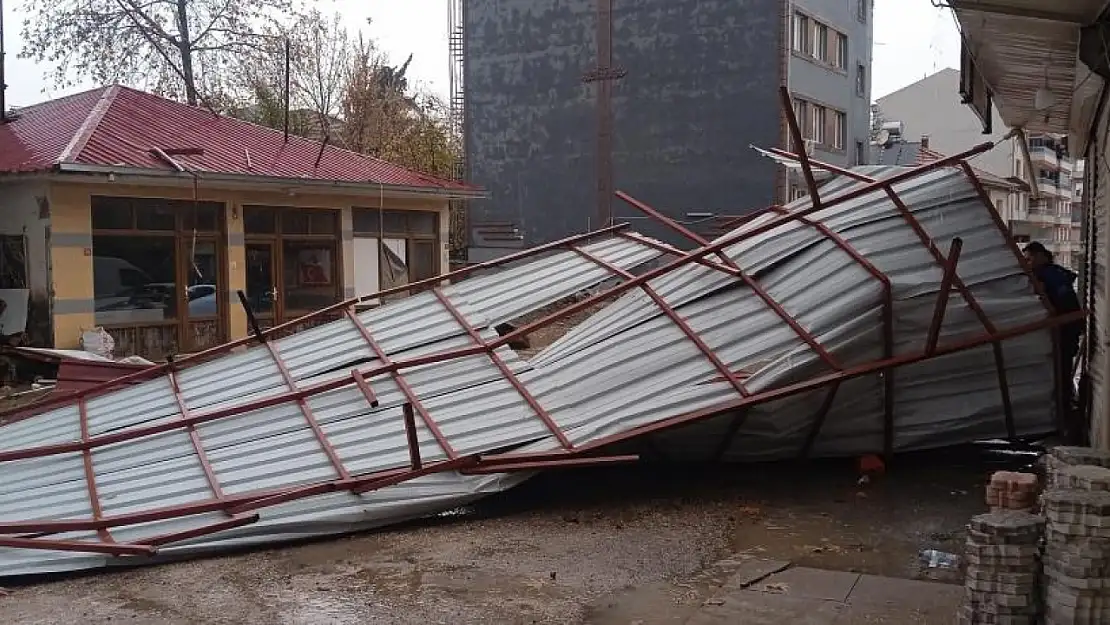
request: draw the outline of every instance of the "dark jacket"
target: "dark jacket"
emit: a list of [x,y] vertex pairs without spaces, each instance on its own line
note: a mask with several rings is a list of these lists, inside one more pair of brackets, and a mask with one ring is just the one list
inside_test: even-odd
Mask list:
[[[1052,262],[1035,270],[1036,277],[1043,287],[1047,298],[1057,314],[1064,314],[1080,310],[1081,306],[1074,285],[1077,274]],[[1084,325],[1082,320],[1077,320],[1066,325],[1061,328],[1062,337],[1066,343],[1077,342],[1079,337],[1082,333]]]

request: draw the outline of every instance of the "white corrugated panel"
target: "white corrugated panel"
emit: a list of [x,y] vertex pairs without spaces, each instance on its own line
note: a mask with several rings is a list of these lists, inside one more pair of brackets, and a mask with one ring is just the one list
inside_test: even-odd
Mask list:
[[[724,255],[759,281],[781,312],[734,277],[694,263],[670,270],[648,284],[753,393],[882,358],[881,285],[843,250],[804,223],[790,222],[724,249]],[[576,446],[700,410],[717,411],[738,393],[676,322],[638,288],[621,297],[526,363],[505,347],[498,351],[508,368]],[[381,404],[373,408],[351,382],[330,391],[200,424],[196,432],[227,495],[330,482],[339,475],[308,424],[309,415],[319,423],[347,470],[356,475],[404,467],[409,462],[401,409],[407,399],[391,374],[368,379]],[[995,327],[1010,328],[1046,317],[1003,237],[961,172],[943,169],[897,185],[911,211],[944,250],[955,235],[965,240],[959,272]],[[527,476],[463,477],[449,472],[360,495],[336,493],[262,509],[259,523],[174,544],[163,551],[185,553],[372,527],[438,511],[515,484]],[[557,438],[486,354],[435,362],[402,371],[415,396],[459,455],[514,448],[536,451],[558,449]],[[990,347],[915,364],[895,372],[895,448],[920,449],[1005,434],[996,369]],[[916,353],[924,344],[942,271],[884,194],[876,192],[812,215],[874,263],[893,283],[895,353]],[[148,510],[167,503],[204,503],[213,497],[185,431],[176,430],[93,450],[97,481],[112,499],[109,512]],[[490,341],[494,326],[609,279],[609,273],[577,253],[566,250],[443,288],[462,315]],[[465,347],[473,341],[430,292],[359,314],[358,320],[394,361]],[[265,347],[257,346],[179,372],[177,378],[193,415],[289,391]],[[38,505],[21,490],[0,490],[0,519],[89,518],[89,501],[79,454],[7,463],[10,481],[29,481],[49,505]],[[343,319],[273,342],[297,385],[303,386],[382,366],[350,319]],[[731,459],[790,457],[800,452],[827,388],[751,408],[745,423],[723,451]],[[836,455],[882,450],[883,380],[874,375],[843,383],[813,452]],[[1051,360],[1045,331],[1005,343],[1007,375],[1019,435],[1052,428]],[[164,378],[98,398],[95,424],[99,433],[179,419]],[[676,457],[712,456],[731,420],[726,414],[659,437]],[[12,573],[91,567],[117,562],[80,554],[0,550],[0,570]],[[48,439],[26,424],[4,443],[11,449],[75,438],[72,406],[23,422],[44,424]],[[658,252],[627,239],[614,237],[582,248],[627,270],[659,257]],[[116,529],[120,542],[197,528],[225,518],[216,512]],[[952,295],[942,332],[945,343],[983,334],[983,327],[958,294]],[[418,444],[425,461],[448,457],[418,415]],[[811,334],[834,360],[826,363],[783,319],[785,313]],[[859,185],[835,178],[822,191],[832,195]],[[746,231],[778,217],[768,214],[742,226]],[[893,176],[895,168],[870,168],[874,176]],[[53,461],[59,479],[40,473]]]

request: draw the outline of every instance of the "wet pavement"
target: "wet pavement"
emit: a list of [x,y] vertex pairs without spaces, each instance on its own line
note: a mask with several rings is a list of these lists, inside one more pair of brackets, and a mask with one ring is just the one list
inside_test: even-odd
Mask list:
[[[726,590],[739,585],[745,563],[770,561],[794,564],[780,574],[812,568],[845,572],[858,593],[874,585],[871,575],[915,580],[938,576],[919,567],[918,552],[930,548],[960,553],[966,520],[985,509],[982,488],[991,470],[1019,465],[973,454],[936,454],[900,459],[881,480],[860,486],[852,462],[699,467],[643,466],[544,474],[514,490],[443,518],[355,536],[145,568],[5,583],[11,592],[0,598],[0,623],[103,625],[109,623],[328,625],[374,623],[552,623],[614,625],[684,622],[664,619],[684,617],[693,625],[728,622],[729,609],[755,614],[774,598],[798,605],[820,600],[814,609],[839,619],[829,623],[928,623],[932,620],[857,620],[865,594],[821,599],[782,592],[782,588]],[[798,583],[785,583],[785,588],[800,592]]]

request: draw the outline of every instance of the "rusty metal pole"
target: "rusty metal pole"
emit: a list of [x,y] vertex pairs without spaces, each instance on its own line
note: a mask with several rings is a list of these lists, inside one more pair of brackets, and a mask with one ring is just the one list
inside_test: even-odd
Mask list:
[[612,105],[613,81],[623,78],[626,74],[625,70],[613,66],[612,27],[612,0],[597,0],[596,37],[597,59],[595,68],[584,75],[582,79],[585,83],[597,83],[596,99],[598,120],[597,137],[597,211],[598,227],[606,227],[612,223],[612,199],[615,189],[613,177],[613,151],[614,119]]

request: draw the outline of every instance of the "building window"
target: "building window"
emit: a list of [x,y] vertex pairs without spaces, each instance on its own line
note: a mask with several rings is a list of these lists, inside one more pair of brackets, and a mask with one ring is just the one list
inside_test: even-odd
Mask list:
[[[439,214],[431,211],[401,211],[355,208],[353,212],[353,228],[355,236],[377,251],[377,288],[372,290],[385,290],[434,277],[440,274],[440,266],[438,258],[439,240]],[[382,298],[388,300],[405,296],[405,291]],[[415,292],[421,289],[412,289],[409,293]]]
[[815,23],[813,30],[813,56],[823,62],[830,62],[828,51],[829,30],[826,25],[819,23]]
[[857,0],[857,17],[860,22],[866,23],[868,18],[869,9],[868,4],[868,0]]
[[795,13],[793,17],[793,42],[792,49],[797,52],[804,54],[810,54],[811,48],[809,21],[808,17],[800,13]]
[[[803,139],[811,139],[809,127],[809,104],[804,100],[794,98],[794,112],[795,118],[799,126],[799,129]],[[793,146],[794,150],[798,150],[800,146]]]
[[833,126],[832,147],[837,150],[844,150],[846,143],[847,118],[845,112],[833,111]]
[[863,141],[856,141],[855,146],[856,150],[855,163],[857,165],[863,165],[867,163],[865,151],[865,145]]
[[93,291],[95,323],[109,328],[121,351],[156,358],[180,351],[206,348],[223,341],[218,313],[223,289],[220,236],[224,206],[218,203],[139,198],[92,196],[91,202]]
[[824,144],[826,141],[826,111],[825,107],[817,105],[811,105],[811,139],[818,144]]
[[847,69],[848,50],[848,37],[842,33],[837,33],[837,43],[836,56],[834,60],[834,64],[838,69],[845,70]]
[[265,325],[280,323],[337,303],[342,295],[339,249],[340,236],[339,212],[335,210],[250,205],[243,208],[243,219],[246,243],[246,292],[253,311]]
[[856,70],[856,92],[858,96],[863,97],[866,95],[867,80],[866,73],[866,68],[863,63],[858,63]]

